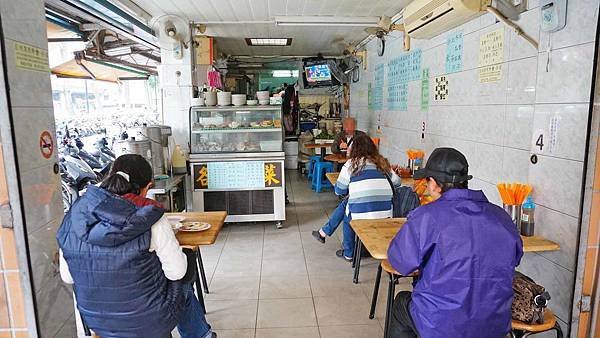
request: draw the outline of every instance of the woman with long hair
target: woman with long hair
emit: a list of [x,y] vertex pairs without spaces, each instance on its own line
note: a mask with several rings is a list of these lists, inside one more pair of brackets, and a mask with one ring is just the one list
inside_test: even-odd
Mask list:
[[57,238],[60,249],[60,269],[62,280],[73,285],[78,310],[85,324],[101,337],[127,337],[162,338],[169,337],[176,325],[182,338],[207,338],[216,337],[206,321],[202,307],[195,296],[190,281],[181,280],[186,274],[188,261],[180,246],[164,214],[164,209],[156,202],[144,197],[152,184],[153,173],[150,164],[141,155],[127,154],[116,159],[109,174],[99,187],[89,186],[85,194],[76,201],[65,217],[57,233]]
[[335,193],[340,196],[347,196],[333,213],[332,218],[327,224],[317,231],[313,231],[313,236],[324,244],[326,236],[331,236],[337,228],[343,215],[343,249],[337,251],[336,255],[348,261],[352,261],[355,243],[355,235],[350,225],[351,219],[376,219],[393,217],[392,202],[393,194],[392,185],[401,185],[401,180],[393,171],[388,160],[380,154],[376,146],[370,137],[365,134],[357,134],[349,147],[348,160],[342,168],[335,186]]

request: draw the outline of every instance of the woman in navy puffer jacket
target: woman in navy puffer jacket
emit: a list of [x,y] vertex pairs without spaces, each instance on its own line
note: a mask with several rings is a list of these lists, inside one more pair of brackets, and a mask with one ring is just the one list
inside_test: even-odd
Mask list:
[[144,196],[152,184],[152,168],[142,156],[129,154],[121,156],[115,161],[109,175],[99,187],[90,186],[85,194],[74,203],[56,234],[61,252],[61,275],[66,282],[73,283],[77,306],[83,320],[89,328],[102,337],[129,338],[166,338],[176,326],[182,338],[205,338],[216,337],[205,319],[203,310],[195,296],[190,283],[179,281],[186,274],[187,261],[161,208]]

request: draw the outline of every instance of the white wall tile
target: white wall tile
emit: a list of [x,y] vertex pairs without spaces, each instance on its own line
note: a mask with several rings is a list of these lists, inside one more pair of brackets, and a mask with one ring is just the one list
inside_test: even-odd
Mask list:
[[[534,40],[538,42],[538,48],[543,45],[540,40],[540,14],[538,9],[530,10],[521,14],[519,20],[514,22],[523,30],[523,32]],[[537,56],[538,50],[524,39],[523,37],[519,36],[512,30],[510,34],[509,60],[513,60],[530,57]]]
[[[586,132],[589,112],[589,108],[588,104],[557,104],[553,105],[536,105],[535,111],[533,128],[534,132],[540,129],[544,130],[546,144],[544,154],[574,160],[583,161],[585,153]],[[550,140],[551,136],[549,132],[552,119],[557,121],[556,145],[553,148],[550,144]]]
[[525,183],[528,181],[530,160],[530,153],[527,151],[504,147],[504,151],[502,165],[503,168],[501,177],[499,181],[506,182],[520,182]]
[[542,206],[537,206],[535,212],[535,234],[551,240],[559,244],[561,249],[557,251],[539,253],[543,256],[552,261],[557,263],[571,271],[575,271],[575,260],[577,252],[578,219],[547,208]]
[[487,197],[488,201],[499,206],[503,205],[502,204],[499,194],[495,185],[488,182],[483,181],[475,178],[469,181],[469,189],[477,190],[481,190],[485,195]]
[[581,194],[581,187],[583,171],[583,163],[577,161],[567,160],[538,155],[538,160],[537,164],[530,164],[529,175],[529,181],[533,187],[533,196],[537,203],[547,207],[575,217],[579,214],[579,210]]
[[598,20],[598,10],[599,2],[596,0],[578,0],[567,2],[567,22],[565,27],[561,30],[553,33],[541,32],[541,40],[540,49],[547,48],[548,35],[550,36],[552,49],[557,49],[595,41],[595,31]]
[[506,105],[506,117],[504,123],[504,145],[508,147],[516,148],[529,151],[531,143],[534,114],[535,106],[531,105],[520,106],[510,105]]
[[477,69],[468,72],[475,78],[477,83],[473,90],[477,96],[475,102],[475,103],[480,105],[495,104],[507,104],[507,95],[508,77],[509,67],[505,62],[502,66],[502,76],[500,80],[496,82],[483,83],[479,83],[479,70]]
[[473,144],[473,154],[469,157],[467,157],[470,167],[470,174],[479,179],[489,182],[498,183],[502,175],[503,148],[500,146],[491,145],[478,143],[479,144]]
[[497,145],[503,145],[503,128],[505,116],[505,105],[483,105],[479,106],[455,107],[459,110],[463,111],[456,115],[458,118],[457,125],[461,126],[463,138],[473,141]]
[[537,91],[536,103],[578,103],[589,102],[591,91],[592,71],[592,67],[594,56],[594,43],[581,45],[558,50],[553,50],[550,54],[549,71],[545,72],[548,59],[548,53],[540,53],[538,60]]
[[507,103],[510,104],[534,104],[536,99],[537,61],[537,57],[528,58],[515,61],[513,61],[507,64],[508,72]]

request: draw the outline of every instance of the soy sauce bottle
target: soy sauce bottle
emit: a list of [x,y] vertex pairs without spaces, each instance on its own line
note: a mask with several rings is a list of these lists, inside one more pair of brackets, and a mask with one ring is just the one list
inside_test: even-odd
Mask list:
[[534,219],[535,205],[532,199],[531,195],[529,195],[526,200],[522,205],[521,224],[521,235],[526,236],[534,236],[534,223],[535,225]]

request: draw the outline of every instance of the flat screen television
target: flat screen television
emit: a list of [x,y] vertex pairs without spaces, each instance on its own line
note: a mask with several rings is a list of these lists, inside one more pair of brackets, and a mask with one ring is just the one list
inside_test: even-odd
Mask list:
[[306,79],[310,84],[314,84],[326,82],[331,82],[331,71],[328,64],[316,64],[305,67]]
[[325,59],[320,59],[316,60],[304,60],[304,69],[303,76],[305,87],[326,87],[338,84],[340,82],[336,80],[332,73],[332,69],[330,67],[330,63]]

